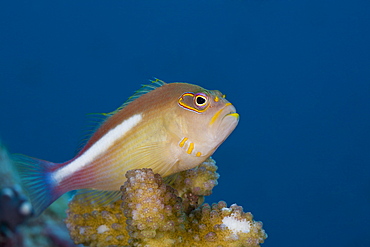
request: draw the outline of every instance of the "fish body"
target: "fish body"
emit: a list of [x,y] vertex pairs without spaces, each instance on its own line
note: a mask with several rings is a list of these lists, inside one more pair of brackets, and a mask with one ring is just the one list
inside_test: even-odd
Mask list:
[[155,172],[165,177],[184,170],[190,169],[198,165],[208,158],[229,135],[236,127],[239,117],[233,105],[227,101],[218,90],[208,90],[196,85],[185,83],[167,83],[157,80],[139,90],[130,100],[117,110],[107,115],[107,119],[101,124],[78,154],[72,159],[66,162],[58,164],[21,155],[14,155],[25,188],[28,192],[36,214],[40,213],[57,198],[68,191],[85,189],[96,191],[95,196],[104,195],[113,199],[117,198],[120,187],[125,182],[125,173],[130,169],[151,168]]

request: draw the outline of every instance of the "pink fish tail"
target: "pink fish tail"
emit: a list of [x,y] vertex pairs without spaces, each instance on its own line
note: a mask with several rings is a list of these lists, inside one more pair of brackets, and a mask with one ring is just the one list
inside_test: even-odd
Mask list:
[[52,177],[52,170],[57,164],[50,162],[34,158],[19,154],[14,154],[12,158],[15,164],[22,182],[22,186],[28,195],[33,207],[34,213],[37,216],[41,214],[44,210],[64,193],[55,183]]

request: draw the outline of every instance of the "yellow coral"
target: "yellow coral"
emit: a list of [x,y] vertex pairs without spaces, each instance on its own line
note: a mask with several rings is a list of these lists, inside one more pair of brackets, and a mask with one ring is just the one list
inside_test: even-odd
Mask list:
[[[175,180],[171,183],[171,187],[177,190],[178,194],[183,200],[184,210],[188,213],[202,204],[204,200],[204,196],[211,195],[213,187],[217,185],[217,179],[219,178],[219,174],[216,172],[217,168],[214,159],[210,158],[198,166],[192,169],[181,172],[174,175]],[[167,178],[164,180],[167,181]]]
[[179,173],[172,183],[172,187],[166,184],[160,175],[156,174],[150,169],[142,169],[129,171],[126,175],[127,180],[121,188],[122,194],[122,199],[108,206],[88,205],[81,199],[75,198],[70,203],[65,222],[75,243],[93,246],[135,246],[139,247],[190,246],[214,247],[229,246],[259,246],[267,236],[262,228],[262,223],[254,221],[251,213],[244,213],[242,207],[234,205],[228,208],[225,202],[220,202],[211,206],[207,204],[197,206],[203,197],[210,194],[212,189],[217,183],[218,175],[214,160],[209,159],[196,168]]
[[185,216],[182,209],[181,198],[177,197],[174,189],[164,183],[163,180],[159,174],[154,174],[151,169],[142,169],[140,170],[134,170],[130,171],[126,174],[127,180],[122,188],[124,200],[122,204],[123,212],[127,219],[127,229],[131,238],[128,243],[133,246],[141,246],[140,244],[144,243],[148,246],[171,246],[178,242],[179,233],[184,228],[183,223]]
[[65,221],[67,227],[70,233],[71,238],[74,240],[75,244],[82,244],[92,246],[127,245],[129,238],[129,236],[126,230],[126,219],[123,214],[120,207],[121,201],[117,201],[107,206],[99,206],[92,204],[87,204],[81,199],[74,199],[69,202],[69,208],[67,211],[67,217]]
[[226,247],[257,246],[261,243],[263,243],[267,236],[262,228],[262,223],[254,221],[251,213],[244,213],[242,207],[233,204],[229,209],[224,201],[211,205],[205,204],[195,210],[189,215],[187,228],[192,230],[187,235],[187,242],[191,242],[191,246],[199,246],[214,247],[222,246]]

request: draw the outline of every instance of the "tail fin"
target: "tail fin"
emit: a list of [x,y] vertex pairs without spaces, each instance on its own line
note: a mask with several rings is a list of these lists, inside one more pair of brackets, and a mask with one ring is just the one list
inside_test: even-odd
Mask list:
[[23,187],[28,195],[33,207],[36,217],[40,214],[51,204],[63,194],[57,187],[55,183],[52,178],[52,172],[51,168],[56,164],[46,161],[37,159],[23,155],[19,154],[13,154],[12,158],[15,164],[22,182]]

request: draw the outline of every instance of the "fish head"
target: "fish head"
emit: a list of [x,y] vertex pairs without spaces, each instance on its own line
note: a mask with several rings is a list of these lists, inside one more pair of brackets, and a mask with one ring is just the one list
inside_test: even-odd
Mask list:
[[193,142],[198,152],[199,156],[208,157],[215,151],[232,132],[237,126],[239,119],[239,115],[236,111],[235,107],[230,103],[220,91],[216,90],[207,90],[199,87],[194,89],[191,91],[183,92],[177,101],[177,105],[182,112],[182,126],[186,126],[182,128],[184,136]]

